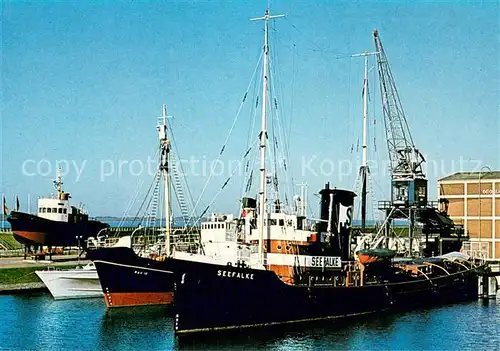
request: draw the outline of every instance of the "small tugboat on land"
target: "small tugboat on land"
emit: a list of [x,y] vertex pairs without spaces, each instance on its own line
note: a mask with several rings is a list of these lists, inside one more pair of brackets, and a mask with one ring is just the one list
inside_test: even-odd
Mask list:
[[33,246],[37,247],[48,246],[51,253],[51,247],[85,247],[86,241],[90,237],[94,237],[103,229],[109,227],[109,225],[96,220],[90,220],[87,212],[82,208],[78,208],[70,204],[70,193],[65,193],[62,189],[62,180],[61,169],[59,169],[57,180],[53,181],[57,192],[56,196],[43,197],[38,200],[37,215],[27,213],[18,211],[11,211],[7,219],[11,226],[14,237],[17,241],[26,246]]

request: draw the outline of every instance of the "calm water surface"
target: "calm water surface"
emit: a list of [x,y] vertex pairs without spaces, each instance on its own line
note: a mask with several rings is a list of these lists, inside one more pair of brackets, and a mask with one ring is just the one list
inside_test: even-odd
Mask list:
[[[11,350],[131,350],[210,349],[240,349],[307,350],[329,349],[408,350],[470,350],[474,349],[500,350],[500,295],[496,300],[482,301],[422,310],[411,313],[388,314],[353,320],[278,327],[176,340],[173,334],[173,320],[168,307],[143,307],[106,310],[103,299],[54,301],[48,293],[29,294],[0,296],[0,349]],[[290,308],[277,303],[276,308]]]

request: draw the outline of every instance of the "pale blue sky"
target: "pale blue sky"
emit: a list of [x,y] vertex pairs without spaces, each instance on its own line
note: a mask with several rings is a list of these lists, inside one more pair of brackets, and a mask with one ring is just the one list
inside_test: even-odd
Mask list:
[[[86,203],[92,215],[122,215],[141,178],[148,184],[147,175],[133,176],[128,170],[101,179],[101,164],[105,160],[146,161],[157,143],[155,124],[163,103],[175,118],[176,137],[182,158],[215,159],[241,102],[262,47],[262,23],[249,22],[249,18],[263,15],[267,1],[182,1],[121,3],[115,1],[92,3],[22,3],[3,1],[2,5],[1,188],[12,206],[16,192],[23,198],[29,193],[34,198],[51,192],[56,160],[67,160],[80,166],[86,161],[80,179],[72,165],[65,180],[65,186],[76,202]],[[361,107],[362,59],[337,57],[373,49],[372,29],[378,28],[391,65],[415,143],[431,161],[428,170],[431,197],[436,197],[436,179],[454,171],[478,169],[484,164],[500,170],[499,57],[499,6],[497,2],[432,2],[271,1],[271,12],[287,14],[287,18],[274,21],[272,37],[279,63],[273,65],[280,73],[284,120],[291,123],[290,153],[295,182],[306,181],[314,193],[327,181],[339,187],[352,188],[356,178],[359,154],[350,150],[361,134]],[[301,174],[301,162],[313,156],[337,165],[342,159],[353,162],[354,171],[349,176]],[[379,162],[387,157],[378,89],[373,86],[370,106],[378,124],[369,131],[377,137],[377,152],[371,151],[370,158]],[[243,112],[223,160],[239,158],[245,147],[249,113]],[[215,210],[234,212],[242,181],[237,179],[216,199]],[[374,177],[379,186],[374,195],[383,200],[390,192],[387,178],[374,171]],[[227,176],[214,177],[202,202],[210,201]],[[29,160],[27,172],[36,172],[35,164],[41,161],[53,167],[37,176],[23,175],[23,164]],[[206,177],[190,175],[191,192],[197,197],[205,183]],[[319,161],[311,163],[320,174]]]

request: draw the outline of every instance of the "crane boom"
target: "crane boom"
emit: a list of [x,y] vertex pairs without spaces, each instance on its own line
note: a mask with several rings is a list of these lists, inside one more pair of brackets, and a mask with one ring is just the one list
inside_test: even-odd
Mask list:
[[422,163],[426,161],[423,156],[414,145],[404,112],[395,83],[378,31],[374,30],[373,34],[377,55],[377,64],[385,127],[389,156],[391,165],[390,170],[393,178],[402,178],[406,179],[425,178],[422,168]]
[[427,202],[427,180],[423,170],[422,165],[425,161],[424,157],[414,145],[410,131],[394,80],[378,31],[374,29],[373,34],[377,55],[377,64],[385,128],[390,164],[392,188],[391,193],[391,202],[392,206],[410,206],[415,205],[422,206],[426,206]]

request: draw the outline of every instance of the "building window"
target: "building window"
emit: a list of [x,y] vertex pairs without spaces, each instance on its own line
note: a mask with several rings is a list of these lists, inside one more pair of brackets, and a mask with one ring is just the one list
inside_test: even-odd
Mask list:
[[285,222],[284,224],[284,219],[279,219],[279,226],[284,226]]

